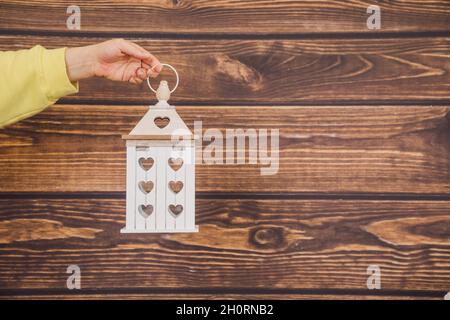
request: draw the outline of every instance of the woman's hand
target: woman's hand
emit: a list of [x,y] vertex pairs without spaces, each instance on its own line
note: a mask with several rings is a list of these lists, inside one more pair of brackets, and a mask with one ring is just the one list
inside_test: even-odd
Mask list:
[[76,81],[94,76],[103,77],[116,81],[125,81],[137,84],[141,83],[148,77],[155,77],[162,71],[162,66],[158,59],[150,53],[135,43],[122,39],[116,39],[84,47],[68,48],[66,51],[66,64],[68,76],[71,81]]

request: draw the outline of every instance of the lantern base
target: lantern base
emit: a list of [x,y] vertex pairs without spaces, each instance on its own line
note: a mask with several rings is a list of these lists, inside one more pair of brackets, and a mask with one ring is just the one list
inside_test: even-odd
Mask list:
[[199,227],[198,226],[194,226],[196,227],[192,229],[178,229],[158,230],[142,230],[130,229],[122,228],[120,231],[120,233],[194,233],[199,231]]

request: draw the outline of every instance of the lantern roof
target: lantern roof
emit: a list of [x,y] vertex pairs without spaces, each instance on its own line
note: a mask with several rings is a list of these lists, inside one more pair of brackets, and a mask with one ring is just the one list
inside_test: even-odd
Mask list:
[[164,101],[166,105],[160,102],[154,106],[150,108],[144,116],[131,131],[128,135],[123,135],[122,138],[126,140],[170,140],[175,137],[181,137],[185,139],[194,139],[194,136],[176,111],[174,107],[169,105]]
[[123,135],[122,138],[126,140],[172,140],[172,138],[195,139],[195,137],[189,129],[176,111],[174,106],[169,105],[168,101],[170,97],[170,92],[166,81],[161,81],[160,85],[156,93],[158,99],[158,103],[150,108],[144,116],[128,135]]

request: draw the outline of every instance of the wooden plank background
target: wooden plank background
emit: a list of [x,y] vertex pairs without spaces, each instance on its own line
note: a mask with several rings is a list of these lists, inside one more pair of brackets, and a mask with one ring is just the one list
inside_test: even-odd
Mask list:
[[[165,62],[176,65],[184,84],[173,97],[174,103],[202,104],[262,104],[266,105],[281,104],[332,104],[358,101],[385,102],[421,101],[446,102],[450,100],[450,38],[430,38],[374,39],[266,40],[161,40],[130,38],[157,55],[163,57]],[[71,102],[104,103],[150,103],[152,98],[146,85],[131,87],[127,84],[119,84],[101,79],[90,79],[81,84],[81,90],[78,95],[66,98]],[[104,38],[32,36],[0,36],[0,50],[25,48],[40,44],[50,48],[71,45],[87,45],[104,40]],[[173,77],[167,72],[171,81]]]
[[[276,175],[262,176],[260,169],[268,165],[248,164],[248,152],[245,165],[218,165],[198,163],[196,175],[197,192],[266,192],[289,193],[295,192],[340,193],[352,192],[363,193],[401,193],[450,195],[450,145],[449,141],[450,119],[450,106],[397,106],[285,107],[275,106],[219,107],[207,106],[193,107],[179,106],[178,111],[189,127],[194,131],[194,121],[202,121],[203,132],[210,128],[220,129],[224,137],[226,128],[280,129],[279,169]],[[0,155],[0,191],[5,192],[31,192],[44,190],[48,192],[123,192],[125,188],[125,150],[121,135],[128,133],[145,113],[148,107],[142,106],[56,105],[45,112],[3,130],[1,146],[5,152]],[[204,148],[210,142],[203,142]]]
[[[23,287],[36,289],[59,288],[67,277],[65,271],[67,263],[82,266],[83,289],[94,289],[163,287],[176,289],[197,288],[283,289],[360,289],[365,286],[367,265],[380,265],[383,272],[383,288],[388,291],[406,290],[444,291],[448,288],[450,259],[447,246],[450,239],[447,226],[450,222],[448,201],[385,201],[319,200],[202,199],[197,201],[197,216],[201,231],[195,234],[137,235],[116,236],[125,221],[123,214],[124,199],[86,199],[7,199],[1,201],[0,243],[10,249],[0,265],[0,281],[11,287]],[[19,279],[11,274],[22,274]]]
[[[109,4],[102,1],[76,1],[81,9],[81,31],[66,30],[66,9],[73,1],[1,1],[0,6],[0,50],[18,50],[40,44],[50,48],[85,45],[120,36],[137,42],[180,71],[181,85],[172,98],[180,114],[192,130],[196,121],[203,121],[203,131],[214,127],[224,133],[227,128],[280,129],[278,175],[260,176],[261,165],[197,165],[197,217],[200,228],[199,234],[125,235],[118,234],[125,221],[125,148],[120,136],[131,129],[155,100],[146,88],[97,79],[81,82],[79,95],[67,97],[38,115],[0,130],[0,298],[112,298],[159,299],[170,298],[211,299],[217,298],[364,299],[441,299],[450,289],[450,9],[449,1],[221,1],[149,1],[122,0]],[[82,269],[82,290],[73,293],[66,289],[66,267],[77,263]],[[372,3],[381,6],[382,27],[379,31],[366,29],[367,7]],[[367,266],[379,265],[382,272],[382,290],[367,290]]]
[[[431,31],[444,32],[448,31],[450,12],[450,4],[446,1],[425,0],[420,2],[408,0],[402,1],[330,1],[326,0],[308,1],[289,0],[285,1],[253,1],[249,0],[239,1],[215,0],[174,0],[152,1],[126,0],[114,1],[110,4],[103,1],[77,0],[76,4],[82,9],[82,32],[122,33],[203,34],[268,34],[341,33],[372,33],[366,28],[367,8],[371,5],[379,5],[383,15],[383,28],[376,32],[382,33],[404,31],[422,32]],[[66,21],[66,8],[76,2],[69,0],[61,1],[29,0],[3,1],[0,5],[0,30],[41,31],[53,31],[66,32]]]

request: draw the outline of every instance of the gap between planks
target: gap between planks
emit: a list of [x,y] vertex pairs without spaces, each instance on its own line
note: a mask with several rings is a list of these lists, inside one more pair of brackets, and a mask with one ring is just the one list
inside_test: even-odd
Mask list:
[[121,294],[125,295],[142,294],[161,294],[174,295],[178,294],[193,295],[197,294],[212,295],[224,295],[228,294],[251,295],[278,295],[282,298],[287,295],[302,295],[323,296],[327,295],[332,296],[356,296],[379,297],[387,296],[392,297],[436,298],[443,298],[446,292],[442,291],[398,290],[379,290],[357,289],[293,289],[271,288],[262,289],[246,288],[166,288],[156,287],[154,288],[119,288],[97,289],[83,289],[72,291],[65,289],[0,289],[0,297],[21,296],[26,296],[65,295],[69,296],[90,295],[102,295]]
[[262,34],[246,33],[240,33],[236,34],[230,33],[206,33],[202,32],[196,33],[162,32],[141,32],[137,31],[123,32],[112,32],[104,31],[100,32],[66,31],[37,30],[21,29],[0,29],[0,35],[35,36],[53,36],[64,37],[103,38],[107,39],[112,38],[123,38],[132,37],[133,39],[140,38],[151,38],[155,40],[212,40],[216,41],[225,40],[301,40],[306,39],[310,40],[319,39],[394,39],[417,38],[446,37],[450,37],[450,30],[426,31],[379,32],[368,33],[366,32],[306,33],[299,32],[293,33],[266,33]]
[[[450,195],[444,194],[425,194],[403,193],[280,193],[242,192],[196,192],[196,199],[240,199],[279,200],[372,200],[401,201],[450,201]],[[125,199],[125,191],[123,192],[6,192],[0,193],[0,199]]]
[[[333,100],[323,100],[321,101],[309,100],[289,102],[272,102],[244,101],[246,106],[257,108],[260,107],[303,107],[307,106],[314,107],[329,107],[376,106],[390,106],[401,107],[422,106],[433,107],[433,105],[440,106],[450,106],[450,100],[444,99],[440,100]],[[142,101],[129,101],[97,99],[86,100],[82,99],[78,100],[69,98],[62,98],[55,103],[57,105],[85,105],[100,106],[104,105],[115,106],[141,106],[149,104],[149,99],[142,98]],[[242,101],[200,101],[196,102],[180,100],[175,97],[169,101],[175,106],[198,107],[227,108],[228,107],[242,107]]]

